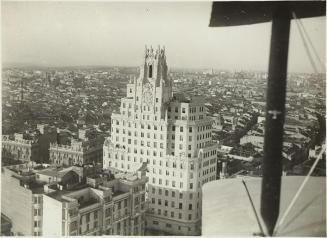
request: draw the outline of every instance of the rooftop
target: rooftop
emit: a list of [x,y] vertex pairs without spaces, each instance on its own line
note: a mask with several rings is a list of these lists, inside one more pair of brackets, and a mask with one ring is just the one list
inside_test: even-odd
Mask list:
[[[73,187],[69,189],[57,190],[53,192],[47,194],[48,196],[53,198],[59,201],[64,202],[71,202],[63,197],[63,196],[75,191],[87,188],[89,188],[90,187],[86,184],[80,184],[78,185]],[[57,185],[55,184],[48,187],[55,189],[57,188]]]

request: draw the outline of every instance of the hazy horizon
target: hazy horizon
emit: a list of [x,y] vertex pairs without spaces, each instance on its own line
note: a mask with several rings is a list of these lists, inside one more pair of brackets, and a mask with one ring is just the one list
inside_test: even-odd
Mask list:
[[[2,2],[2,63],[7,64],[21,64],[34,65],[42,67],[88,67],[92,66],[123,67],[135,67],[141,64],[145,45],[151,45],[155,48],[158,44],[166,46],[167,62],[170,68],[242,70],[267,71],[269,52],[271,23],[265,23],[246,26],[215,28],[208,28],[211,9],[211,2],[142,2],[138,3],[122,2]],[[289,72],[297,72],[312,73],[313,71],[296,26],[292,20],[289,56]],[[325,63],[325,17],[302,19],[302,21],[321,60]],[[315,63],[320,72],[324,72],[318,62]]]

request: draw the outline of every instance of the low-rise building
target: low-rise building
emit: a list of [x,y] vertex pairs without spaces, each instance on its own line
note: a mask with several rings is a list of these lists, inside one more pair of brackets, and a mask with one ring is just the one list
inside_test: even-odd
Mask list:
[[3,215],[7,217],[12,226],[11,231],[13,235],[41,236],[82,235],[100,235],[104,234],[125,235],[144,235],[145,207],[145,185],[147,178],[144,171],[139,171],[133,174],[116,174],[100,171],[95,166],[74,166],[62,169],[55,167],[44,168],[40,165],[35,166],[31,163],[23,163],[2,168],[1,210]]
[[44,191],[43,187],[44,183],[37,181],[35,175],[32,171],[29,163],[25,163],[11,166],[2,167],[1,176],[1,212],[12,221],[12,229],[13,235],[36,236],[42,236],[42,195]]
[[38,124],[37,129],[30,132],[20,133],[16,133],[13,135],[2,135],[2,157],[8,160],[36,161],[39,162],[49,162],[49,147],[51,142],[56,142],[57,136],[56,128],[48,125],[42,124]]
[[147,180],[144,173],[139,171],[137,175],[129,174],[121,174],[114,177],[109,173],[95,174],[91,176],[87,177],[87,185],[68,190],[60,189],[44,195],[43,200],[44,209],[43,224],[44,235],[55,236],[82,235],[144,235],[145,205],[145,184]]
[[50,162],[57,165],[64,165],[69,166],[76,165],[80,165],[92,163],[102,163],[103,151],[103,144],[104,140],[103,136],[92,133],[89,134],[86,130],[82,130],[80,129],[78,134],[79,134],[77,139],[71,138],[70,145],[67,145],[55,143],[50,143]]
[[8,160],[12,159],[16,160],[29,161],[37,160],[39,157],[39,145],[37,140],[33,138],[34,139],[25,139],[23,135],[24,134],[15,133],[13,136],[9,135],[2,135],[2,158]]

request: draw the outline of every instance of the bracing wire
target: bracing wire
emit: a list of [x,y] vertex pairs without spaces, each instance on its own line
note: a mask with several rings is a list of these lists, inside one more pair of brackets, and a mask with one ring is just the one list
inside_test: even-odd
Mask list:
[[326,69],[325,65],[320,58],[313,44],[311,39],[304,26],[302,21],[300,20],[302,19],[297,19],[297,21],[301,27],[303,32],[307,39],[310,45],[312,50],[313,50],[314,54],[315,55],[317,60],[321,65],[322,68],[325,73]]
[[252,200],[251,196],[249,192],[245,181],[244,180],[243,178],[242,181],[242,182],[245,188],[249,199],[251,204],[251,206],[254,212],[259,228],[262,236],[266,236],[265,232],[264,231],[259,218],[256,210]]
[[323,144],[320,152],[315,161],[311,167],[310,170],[303,181],[301,185],[294,196],[291,202],[284,213],[277,226],[276,226],[274,234],[276,235],[276,234],[278,230],[284,222],[287,216],[294,205],[299,196],[303,189],[310,177],[322,156],[325,151],[325,144]]
[[300,35],[304,46],[310,62],[312,66],[315,73],[318,73],[318,71],[314,61],[311,54],[310,50],[308,46],[304,35],[299,25],[298,20],[296,16],[295,12],[292,12],[292,15],[295,20],[296,23],[299,30]]

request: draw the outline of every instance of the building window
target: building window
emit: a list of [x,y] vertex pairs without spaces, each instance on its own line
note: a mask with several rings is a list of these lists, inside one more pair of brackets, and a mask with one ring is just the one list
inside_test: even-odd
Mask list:
[[109,208],[108,207],[105,211],[105,216],[107,217],[111,215],[111,209]]
[[149,68],[149,78],[152,78],[152,65],[150,65]]
[[89,212],[86,216],[86,222],[89,222],[90,220],[90,214]]
[[189,214],[188,216],[188,220],[191,220],[192,218],[192,214]]
[[180,126],[180,132],[183,132],[183,126]]
[[175,181],[172,181],[172,187],[173,187],[177,186],[175,185]]
[[40,223],[40,221],[34,221],[34,227],[39,227]]
[[192,210],[192,204],[189,204],[189,210]]
[[179,209],[182,209],[183,205],[182,207],[182,203],[179,203]]
[[34,209],[34,216],[40,216],[41,214],[40,213],[40,209]]

